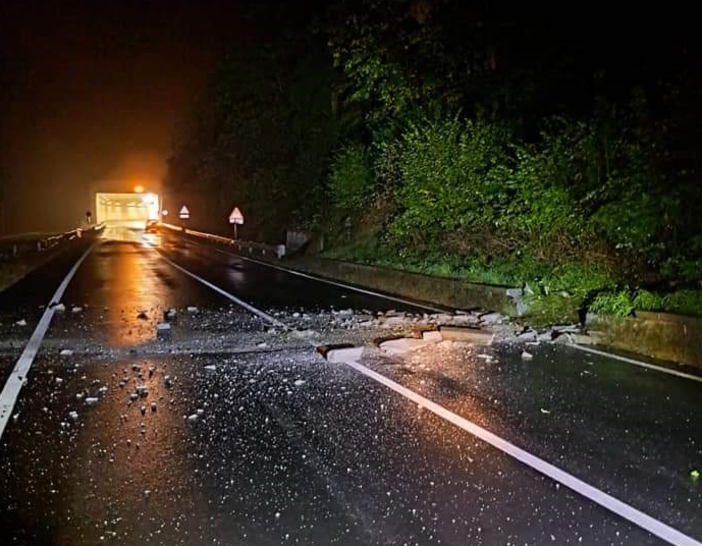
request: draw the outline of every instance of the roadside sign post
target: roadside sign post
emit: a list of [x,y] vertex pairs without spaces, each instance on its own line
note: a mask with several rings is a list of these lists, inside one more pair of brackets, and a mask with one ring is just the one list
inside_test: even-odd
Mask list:
[[233,225],[234,229],[234,240],[237,240],[237,234],[238,236],[237,229],[238,225],[244,225],[244,217],[239,208],[235,207],[232,211],[229,216],[229,223]]
[[179,217],[181,221],[181,226],[183,231],[185,232],[186,230],[186,222],[190,217],[190,212],[187,206],[183,205],[179,212]]

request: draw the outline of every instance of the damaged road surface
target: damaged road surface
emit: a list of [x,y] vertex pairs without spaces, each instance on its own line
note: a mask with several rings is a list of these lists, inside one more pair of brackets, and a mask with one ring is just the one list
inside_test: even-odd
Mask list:
[[[702,470],[702,429],[697,418],[700,383],[544,342],[524,343],[503,326],[461,337],[459,326],[480,326],[480,314],[450,314],[306,279],[179,240],[105,241],[91,250],[68,284],[29,370],[0,440],[0,541],[1,545],[188,544],[253,545],[514,545],[569,544],[616,545],[697,544],[702,537],[702,495],[697,470]],[[0,296],[0,380],[5,385],[59,285],[80,255],[72,255],[46,266]],[[324,358],[315,348],[322,345],[366,347],[351,359]],[[491,443],[453,417],[485,430],[503,442]],[[416,340],[374,344],[374,340],[403,337]],[[565,476],[548,476],[548,464],[559,468]],[[511,446],[534,458],[520,461]],[[599,500],[615,498],[626,510]]]

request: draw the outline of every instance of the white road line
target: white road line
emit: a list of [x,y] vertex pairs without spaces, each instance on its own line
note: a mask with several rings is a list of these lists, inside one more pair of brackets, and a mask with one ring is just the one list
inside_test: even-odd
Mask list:
[[347,360],[345,364],[406,398],[494,447],[540,473],[552,479],[667,542],[677,546],[702,546],[702,543],[650,516],[539,458],[451,411],[353,360]]
[[58,287],[51,300],[41,317],[30,339],[15,365],[0,394],[0,440],[9,420],[22,387],[26,381],[27,376],[46,333],[49,327],[55,311],[53,304],[59,303],[69,284],[80,266],[88,255],[98,243],[93,243],[75,263]]
[[[696,540],[624,502],[522,449],[504,439],[411,390],[353,360],[343,360],[345,364],[397,393],[517,460],[529,467],[561,484],[608,510],[667,542],[676,546],[702,546],[702,542]],[[187,275],[195,279],[262,318],[284,328],[289,329],[286,325],[271,316],[185,269],[159,253],[164,260]]]
[[361,288],[335,281],[330,280],[295,270],[272,264],[267,262],[244,256],[240,254],[229,252],[213,247],[209,247],[193,241],[188,241],[194,243],[203,248],[211,248],[217,252],[274,269],[278,270],[307,279],[335,286],[352,291],[376,297],[422,309],[436,313],[447,313],[447,308],[443,309],[401,298]]
[[163,260],[188,276],[196,280],[237,304],[270,323],[286,330],[290,329],[289,327],[274,317],[256,308],[244,301],[210,282],[182,267],[168,258],[162,253],[157,251]]
[[648,369],[691,380],[702,383],[702,377],[695,375],[644,362],[630,358],[583,346],[579,345],[571,345],[572,347],[581,351],[607,357]]

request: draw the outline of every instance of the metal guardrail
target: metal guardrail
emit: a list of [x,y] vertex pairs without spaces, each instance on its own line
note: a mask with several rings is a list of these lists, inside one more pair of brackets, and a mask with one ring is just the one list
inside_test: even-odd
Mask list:
[[241,252],[245,252],[251,255],[255,253],[265,257],[269,257],[273,256],[279,259],[283,258],[286,254],[286,246],[282,244],[278,245],[270,245],[256,242],[236,240],[229,238],[204,232],[197,231],[166,223],[160,223],[159,226],[178,232],[198,238],[204,239],[213,243],[233,248]]
[[0,241],[0,259],[6,260],[25,255],[43,252],[52,249],[61,244],[75,240],[80,239],[87,234],[97,233],[105,228],[104,224],[98,224],[88,229],[78,228],[67,232],[40,237],[25,239],[20,238],[14,239],[10,238]]

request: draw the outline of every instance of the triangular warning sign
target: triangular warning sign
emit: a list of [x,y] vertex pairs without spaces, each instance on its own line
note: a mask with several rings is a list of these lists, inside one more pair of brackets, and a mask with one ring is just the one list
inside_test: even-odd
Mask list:
[[231,213],[229,217],[229,223],[232,224],[236,224],[243,225],[244,223],[244,217],[238,207],[235,207]]

